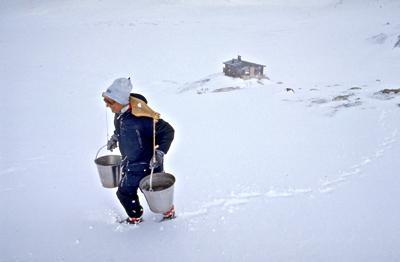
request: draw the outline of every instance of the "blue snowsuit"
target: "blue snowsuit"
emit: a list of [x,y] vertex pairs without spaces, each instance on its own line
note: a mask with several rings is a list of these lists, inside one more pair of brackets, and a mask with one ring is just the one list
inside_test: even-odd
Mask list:
[[[140,204],[137,192],[140,180],[150,174],[149,164],[153,154],[153,119],[148,117],[137,117],[132,114],[130,109],[121,114],[116,113],[114,121],[115,129],[114,133],[117,135],[119,147],[122,157],[122,170],[123,176],[118,187],[117,196],[129,217],[136,218],[140,217],[143,213],[143,209]],[[167,153],[174,137],[174,129],[166,122],[161,119],[156,123],[156,144],[159,145],[158,149]],[[159,166],[153,172],[159,172],[163,171],[163,166]]]

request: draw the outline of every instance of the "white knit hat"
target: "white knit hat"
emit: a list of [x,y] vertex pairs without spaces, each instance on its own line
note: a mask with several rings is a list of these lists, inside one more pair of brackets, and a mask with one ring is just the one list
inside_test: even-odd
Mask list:
[[125,105],[129,103],[129,99],[130,93],[132,89],[132,85],[130,79],[131,78],[117,78],[112,84],[106,91],[101,94],[119,103],[120,104]]

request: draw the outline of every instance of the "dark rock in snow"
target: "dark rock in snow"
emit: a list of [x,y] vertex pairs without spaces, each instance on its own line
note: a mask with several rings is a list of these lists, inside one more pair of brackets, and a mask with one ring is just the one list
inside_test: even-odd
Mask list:
[[400,88],[396,89],[384,89],[375,93],[374,94],[375,97],[379,99],[390,100],[388,99],[393,99],[396,95],[400,95]]
[[222,92],[226,92],[233,91],[241,89],[240,87],[236,86],[234,87],[228,87],[218,88],[212,91],[212,92],[217,93]]
[[400,88],[396,89],[386,89],[379,91],[382,92],[384,94],[396,94],[400,93]]
[[342,95],[336,96],[336,97],[331,100],[333,101],[342,101],[349,100],[349,97],[355,95],[353,94],[348,94],[346,95]]
[[400,34],[398,37],[398,40],[394,46],[394,48],[399,47],[400,47]]

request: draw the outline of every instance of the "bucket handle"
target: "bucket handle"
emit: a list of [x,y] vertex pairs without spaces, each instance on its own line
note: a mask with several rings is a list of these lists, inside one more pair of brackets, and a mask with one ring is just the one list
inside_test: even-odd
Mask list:
[[101,150],[107,146],[107,144],[103,145],[105,146],[100,147],[98,151],[97,152],[95,159],[96,160],[97,159],[99,154]]

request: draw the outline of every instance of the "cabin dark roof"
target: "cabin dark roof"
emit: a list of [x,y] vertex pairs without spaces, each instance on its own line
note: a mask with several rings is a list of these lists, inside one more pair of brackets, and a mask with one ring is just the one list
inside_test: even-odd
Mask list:
[[265,67],[265,65],[258,64],[242,60],[239,56],[237,59],[232,59],[225,62],[223,64],[235,67],[255,66],[260,66]]

